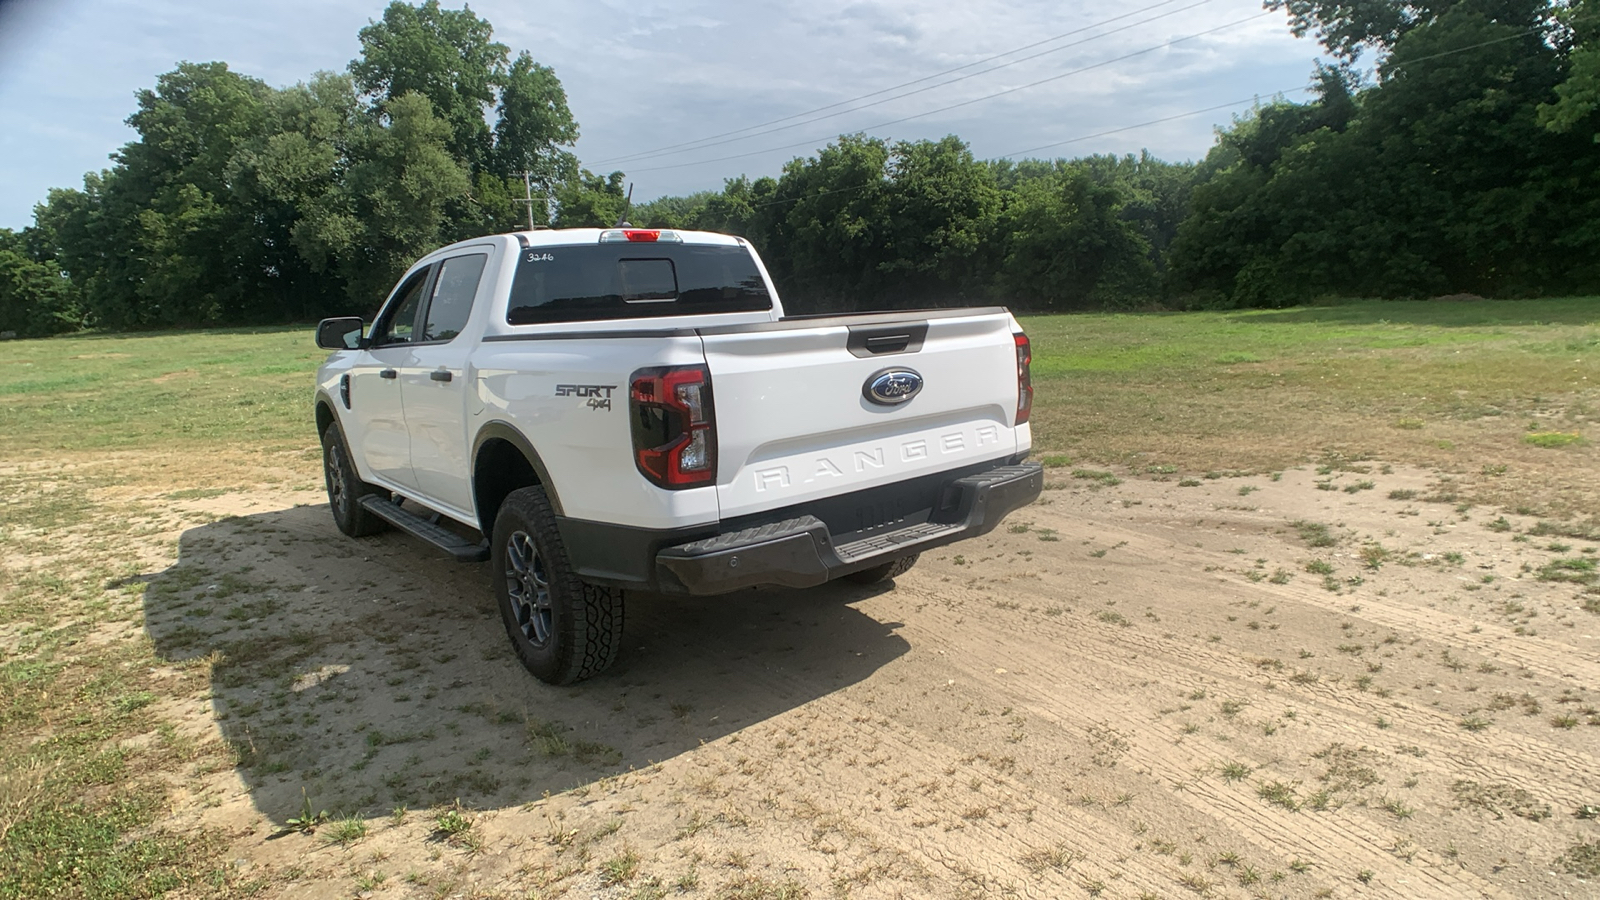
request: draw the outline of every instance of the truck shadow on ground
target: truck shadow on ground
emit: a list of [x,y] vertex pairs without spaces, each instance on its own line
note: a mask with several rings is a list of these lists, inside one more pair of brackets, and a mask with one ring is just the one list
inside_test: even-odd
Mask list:
[[419,808],[458,800],[477,808],[512,806],[669,758],[859,682],[909,649],[893,623],[881,623],[847,605],[885,589],[834,584],[808,591],[754,590],[712,599],[629,594],[623,654],[614,669],[575,687],[553,688],[535,680],[515,661],[493,603],[486,565],[458,566],[396,532],[354,541],[337,533],[324,504],[223,519],[182,533],[177,564],[147,578],[145,627],[162,657],[210,667],[212,713],[259,811],[280,826],[307,802],[339,814],[376,814],[401,806]]

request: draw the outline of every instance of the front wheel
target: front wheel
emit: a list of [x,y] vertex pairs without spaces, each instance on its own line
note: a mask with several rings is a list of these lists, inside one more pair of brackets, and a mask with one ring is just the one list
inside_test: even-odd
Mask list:
[[507,496],[495,517],[491,549],[491,569],[496,597],[509,638],[520,661],[537,678],[551,684],[568,684],[590,677],[611,665],[620,650],[623,625],[623,591],[585,583],[572,570],[547,497],[541,486],[518,489]]
[[865,585],[874,585],[889,581],[910,570],[917,561],[920,554],[913,554],[903,557],[865,569],[850,573],[843,577],[853,582]]
[[366,536],[385,530],[386,523],[368,511],[359,503],[363,497],[373,493],[387,498],[387,491],[361,481],[352,461],[337,424],[330,424],[322,436],[324,455],[325,482],[331,510],[337,526],[344,534],[354,537]]

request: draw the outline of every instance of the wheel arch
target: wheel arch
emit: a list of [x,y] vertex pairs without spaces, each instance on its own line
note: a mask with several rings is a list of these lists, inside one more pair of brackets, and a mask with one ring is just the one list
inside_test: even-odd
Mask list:
[[529,440],[514,425],[497,420],[488,423],[479,430],[473,442],[471,483],[478,528],[486,536],[493,533],[494,521],[506,496],[516,489],[537,485],[543,487],[551,507],[557,516],[563,515],[562,506],[555,486],[547,468]]
[[[334,410],[333,401],[324,391],[318,391],[315,402],[315,418],[317,434],[319,441],[326,432],[329,425],[338,423],[338,418]],[[342,425],[340,425],[340,432],[343,437]]]

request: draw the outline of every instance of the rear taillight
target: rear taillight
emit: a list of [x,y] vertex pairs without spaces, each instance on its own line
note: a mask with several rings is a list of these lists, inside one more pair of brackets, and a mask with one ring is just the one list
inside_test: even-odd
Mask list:
[[1017,363],[1017,375],[1018,395],[1015,422],[1018,426],[1029,421],[1033,399],[1033,387],[1031,383],[1031,345],[1026,335],[1020,332],[1014,334]]
[[669,489],[682,489],[712,484],[716,476],[716,435],[709,371],[703,366],[641,369],[630,378],[630,419],[636,465],[641,473],[655,485]]

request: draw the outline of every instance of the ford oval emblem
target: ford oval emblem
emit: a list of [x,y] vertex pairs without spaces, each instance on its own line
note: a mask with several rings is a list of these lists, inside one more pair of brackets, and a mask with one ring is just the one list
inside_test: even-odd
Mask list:
[[890,406],[902,404],[910,400],[920,392],[924,383],[922,376],[913,370],[902,368],[890,368],[875,373],[868,378],[863,389],[863,395],[869,401],[876,404]]

